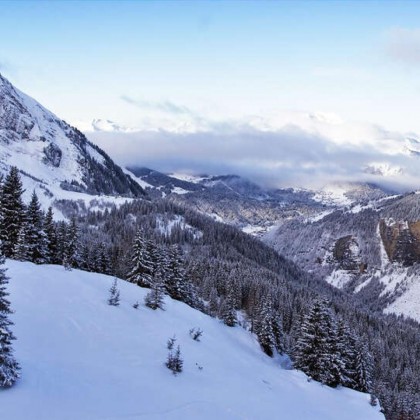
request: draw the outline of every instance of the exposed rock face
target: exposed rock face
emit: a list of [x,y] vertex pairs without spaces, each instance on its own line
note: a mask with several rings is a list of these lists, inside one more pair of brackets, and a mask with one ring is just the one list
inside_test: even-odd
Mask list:
[[50,143],[47,147],[44,148],[45,158],[44,157],[44,162],[50,164],[55,167],[59,167],[60,165],[61,160],[62,156],[62,152],[60,148],[56,145],[54,143]]
[[410,266],[420,261],[420,221],[414,222],[401,221],[399,222],[392,220],[381,219],[380,224],[380,233],[383,244],[388,257],[391,262],[397,262],[402,264],[405,266]]
[[348,235],[338,239],[335,243],[332,253],[333,258],[338,264],[340,269],[351,271],[361,271],[366,269],[365,264],[362,264],[360,260],[360,253],[359,246],[355,238],[351,235]]

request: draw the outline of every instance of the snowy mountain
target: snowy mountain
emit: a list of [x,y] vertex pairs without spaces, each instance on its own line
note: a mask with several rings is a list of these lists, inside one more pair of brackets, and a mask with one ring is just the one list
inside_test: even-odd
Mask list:
[[16,166],[21,172],[26,189],[30,191],[40,188],[46,197],[67,198],[62,190],[95,195],[117,195],[131,197],[141,196],[143,192],[140,186],[136,183],[117,166],[105,152],[87,140],[83,134],[60,119],[34,100],[14,87],[10,82],[0,75],[0,171],[4,173],[12,166]]
[[[108,291],[113,281],[112,277],[75,270],[67,272],[63,267],[8,261],[11,299],[15,312],[13,316],[14,330],[18,339],[15,343],[16,355],[22,366],[22,377],[13,388],[0,392],[0,417],[6,419],[62,419],[178,419],[192,418],[209,419],[272,419],[276,418],[322,420],[349,419],[382,419],[378,407],[370,407],[368,395],[342,388],[334,389],[307,380],[303,373],[283,368],[288,359],[272,359],[262,353],[255,339],[240,327],[230,328],[182,303],[166,298],[165,311],[148,309],[142,303],[146,290],[123,281],[117,282],[121,293],[120,307],[107,306]],[[166,342],[175,335],[184,361],[184,371],[175,377],[164,365],[168,353]],[[189,336],[189,329],[200,327],[204,332],[199,343]],[[131,306],[136,301],[142,302],[137,310]]]
[[261,239],[279,252],[294,261],[304,269],[322,276],[332,285],[350,292],[376,310],[382,310],[387,313],[403,314],[420,322],[420,290],[417,279],[420,273],[420,195],[415,193],[398,196],[390,196],[372,201],[366,205],[343,209],[338,209],[309,222],[302,219],[289,220],[266,235]]

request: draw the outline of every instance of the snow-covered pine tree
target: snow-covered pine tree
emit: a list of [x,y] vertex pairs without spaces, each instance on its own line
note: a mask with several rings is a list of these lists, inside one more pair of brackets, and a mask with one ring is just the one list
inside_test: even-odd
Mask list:
[[57,257],[56,263],[58,264],[62,264],[64,265],[66,257],[66,251],[67,237],[68,227],[65,221],[59,221],[58,224],[56,231],[57,239],[57,246],[56,259]]
[[355,369],[353,378],[355,383],[354,389],[363,392],[372,392],[372,382],[373,362],[373,358],[368,349],[366,344],[359,340],[356,345],[355,354]]
[[219,300],[216,288],[214,287],[213,286],[210,293],[210,297],[208,305],[208,311],[210,316],[215,317],[216,317],[219,310]]
[[185,264],[181,250],[178,246],[173,246],[169,249],[167,261],[167,275],[165,283],[166,292],[175,300],[179,300],[193,307],[196,307],[198,303],[198,299],[196,295],[196,292],[191,282],[185,269]]
[[3,254],[0,254],[0,387],[11,387],[20,376],[20,368],[18,362],[14,359],[12,342],[15,338],[10,328],[13,325],[9,317],[12,312],[10,308],[10,303],[7,298],[8,294],[6,288],[8,281],[6,274],[6,270],[3,266],[5,259]]
[[38,198],[34,190],[31,200],[27,209],[24,227],[25,240],[27,249],[27,259],[32,262],[39,264],[46,263],[48,259],[47,237],[44,228],[44,215],[41,210]]
[[182,372],[183,368],[183,360],[181,356],[180,346],[178,344],[176,351],[170,350],[170,351],[167,358],[166,364],[167,368],[171,370],[173,373],[175,375]]
[[18,237],[17,242],[14,249],[14,254],[13,258],[19,261],[28,261],[29,259],[29,248],[26,239],[26,223],[24,222],[21,226]]
[[295,368],[299,369],[315,380],[330,386],[335,387],[343,382],[342,375],[344,364],[340,358],[336,343],[337,337],[337,329],[334,317],[327,303],[324,299],[317,299],[308,313],[304,318],[296,342],[293,353]]
[[273,350],[275,346],[276,342],[274,334],[274,313],[272,305],[272,300],[270,296],[265,296],[261,301],[257,317],[259,317],[255,326],[255,331],[259,342],[264,352],[271,357],[273,356]]
[[153,240],[150,239],[145,241],[146,251],[150,259],[150,274],[152,278],[160,267],[165,271],[166,269],[164,257],[164,250],[159,248]]
[[286,346],[285,343],[283,328],[283,324],[281,316],[279,312],[278,311],[274,311],[273,318],[273,330],[275,342],[275,345],[274,343],[276,349],[279,354],[283,354],[285,351]]
[[220,312],[220,316],[224,323],[228,326],[233,327],[237,324],[236,304],[236,300],[235,285],[231,280],[227,285],[227,294],[221,306]]
[[52,207],[49,207],[45,217],[44,229],[46,236],[47,247],[48,263],[55,264],[60,263],[57,256],[57,236],[56,229],[54,221]]
[[66,268],[78,268],[80,263],[79,246],[79,235],[77,223],[75,217],[72,217],[69,225],[66,230],[65,245],[63,263]]
[[131,269],[127,277],[129,281],[138,285],[141,287],[151,287],[152,283],[152,278],[153,264],[151,258],[147,249],[147,244],[142,231],[139,229],[135,237],[132,249],[132,258],[131,260],[132,264]]
[[0,214],[1,218],[0,231],[0,240],[2,245],[2,249],[6,257],[13,257],[24,217],[24,205],[22,201],[22,196],[23,190],[18,170],[16,167],[12,167],[4,182],[1,194],[1,205]]
[[150,308],[154,310],[159,309],[164,309],[164,274],[162,269],[158,269],[154,276],[152,286],[151,284],[151,289],[145,297],[145,305]]
[[355,383],[356,357],[356,338],[344,321],[343,319],[340,319],[338,323],[337,332],[337,346],[342,362],[343,360],[344,368],[342,373],[343,379],[343,385],[348,386],[346,387],[354,388],[356,384]]
[[109,290],[109,296],[107,301],[110,306],[119,306],[120,298],[120,292],[118,288],[117,281],[117,279],[115,278],[110,289]]
[[95,256],[96,268],[95,266],[97,272],[105,274],[111,274],[111,265],[109,257],[106,249],[104,243],[100,242],[96,249]]

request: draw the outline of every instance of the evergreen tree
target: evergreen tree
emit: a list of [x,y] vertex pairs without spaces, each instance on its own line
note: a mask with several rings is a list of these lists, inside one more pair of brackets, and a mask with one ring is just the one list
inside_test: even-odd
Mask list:
[[183,368],[183,360],[181,356],[180,346],[178,344],[176,351],[170,350],[166,363],[167,368],[171,370],[173,373],[175,375],[182,372]]
[[192,286],[187,277],[186,271],[184,267],[184,263],[180,249],[176,246],[172,246],[169,250],[168,256],[167,273],[165,284],[166,291],[170,297],[176,300],[179,300],[191,306],[195,306],[195,294]]
[[22,196],[23,190],[18,170],[16,167],[12,167],[4,182],[1,197],[1,210],[0,239],[4,255],[9,258],[13,257],[24,217],[24,205],[22,201]]
[[354,375],[355,389],[362,392],[366,392],[370,393],[372,390],[372,379],[373,363],[373,359],[365,343],[358,342],[355,351],[355,370]]
[[227,295],[222,305],[221,309],[221,313],[220,315],[225,325],[232,327],[237,324],[236,305],[236,295],[234,286],[233,282],[229,282],[227,286]]
[[274,333],[274,312],[272,306],[270,297],[265,297],[261,303],[255,330],[260,344],[264,352],[271,357],[273,354],[273,350],[276,344],[276,341]]
[[132,267],[127,277],[129,281],[138,285],[141,287],[151,287],[152,283],[152,279],[153,265],[149,252],[148,252],[146,240],[144,239],[143,234],[141,230],[139,230],[136,235],[133,245],[132,261]]
[[75,268],[79,267],[80,262],[79,247],[79,235],[77,223],[75,217],[72,217],[66,233],[64,254],[63,263],[66,268]]
[[48,258],[47,237],[44,228],[44,216],[41,210],[38,198],[35,192],[33,192],[31,200],[26,212],[26,218],[23,228],[24,233],[27,258],[30,261],[39,264],[47,262]]
[[[5,268],[0,268],[0,387],[9,387],[13,385],[20,375],[19,373],[20,369],[19,365],[15,359],[13,353],[12,342],[15,338],[10,328],[13,325],[9,318],[9,316],[12,312],[10,308],[10,303],[7,298],[8,294],[6,288],[8,281]],[[0,255],[0,266],[3,266],[5,259],[3,255]]]
[[117,286],[117,279],[115,278],[113,283],[110,289],[109,290],[109,296],[107,301],[109,305],[114,306],[119,306],[120,298],[120,292]]
[[327,385],[334,387],[343,382],[342,375],[344,365],[340,358],[337,346],[337,327],[332,313],[323,299],[317,299],[308,314],[304,317],[294,350],[294,364],[295,368],[299,369],[314,379]]
[[164,309],[164,285],[163,270],[160,269],[155,275],[153,282],[151,286],[151,290],[149,292],[145,297],[145,305],[150,308],[154,310],[159,309]]
[[57,250],[56,255],[57,261],[56,259],[57,264],[62,264],[64,265],[66,259],[67,249],[66,250],[67,244],[68,228],[67,224],[63,221],[59,221],[57,229],[56,231],[57,237]]
[[23,223],[20,229],[18,237],[17,242],[14,249],[14,259],[18,260],[19,261],[25,261],[29,260],[29,248],[26,239],[26,225],[27,224]]
[[281,317],[279,313],[275,311],[273,317],[273,330],[275,342],[274,345],[276,349],[279,354],[283,354],[285,351],[284,335],[283,330],[282,321]]
[[53,215],[52,207],[49,207],[45,218],[44,228],[46,236],[47,249],[48,263],[53,264],[59,264],[60,262],[57,255],[58,251],[57,234],[55,225]]
[[343,378],[343,385],[354,389],[356,385],[355,381],[356,361],[356,338],[349,328],[341,318],[338,323],[337,334],[337,345],[341,360],[343,361],[344,366],[342,374]]
[[217,314],[219,310],[219,299],[217,293],[217,291],[214,287],[211,289],[209,302],[208,307],[209,316],[210,315],[213,317],[217,316]]

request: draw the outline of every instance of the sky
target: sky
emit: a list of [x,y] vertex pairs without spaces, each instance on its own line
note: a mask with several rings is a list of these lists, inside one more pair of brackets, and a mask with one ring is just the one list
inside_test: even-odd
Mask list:
[[[317,115],[328,123],[349,122],[358,125],[366,123],[394,133],[420,133],[420,23],[420,2],[382,1],[311,1],[131,1],[2,2],[0,17],[0,72],[18,87],[68,122],[85,130],[93,119],[107,119],[140,132],[158,130],[180,133],[205,132],[219,136],[215,144],[223,141],[221,135],[238,135],[252,120],[253,131],[275,131],[289,124],[299,124],[302,115]],[[155,137],[156,147],[162,148],[163,139]],[[136,140],[140,146],[144,138],[139,134]],[[127,140],[112,146],[119,149]],[[108,144],[96,136],[100,145]]]

